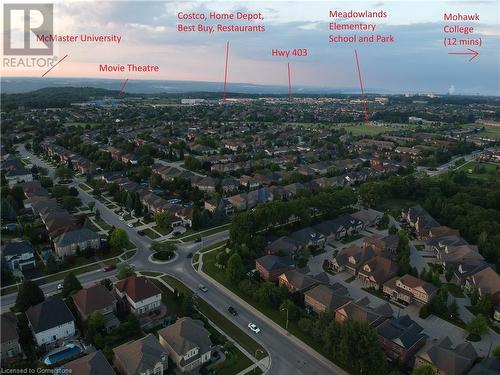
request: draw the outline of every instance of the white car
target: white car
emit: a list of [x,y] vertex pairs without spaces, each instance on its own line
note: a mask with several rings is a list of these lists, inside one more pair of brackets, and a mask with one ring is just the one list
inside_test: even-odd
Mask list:
[[248,326],[249,329],[255,333],[260,333],[261,330],[253,323],[249,323]]
[[119,219],[120,221],[124,221],[124,217],[120,216]]
[[129,228],[133,228],[133,224],[132,223],[128,223],[127,225]]
[[63,284],[61,283],[57,285],[57,290],[62,290],[63,288]]

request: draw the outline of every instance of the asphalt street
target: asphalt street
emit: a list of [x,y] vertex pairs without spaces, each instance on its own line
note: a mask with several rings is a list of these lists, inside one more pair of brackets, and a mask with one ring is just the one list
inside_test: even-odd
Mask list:
[[[309,375],[332,374],[345,374],[346,372],[302,343],[291,337],[282,329],[263,315],[248,308],[244,302],[221,289],[193,268],[189,254],[193,254],[200,249],[202,243],[189,242],[178,246],[178,256],[173,262],[166,264],[157,264],[149,261],[151,239],[138,235],[136,229],[128,227],[125,222],[119,220],[118,215],[77,186],[82,181],[76,180],[72,183],[79,190],[79,196],[85,205],[90,201],[95,201],[95,208],[99,209],[102,219],[111,225],[125,230],[131,242],[137,246],[137,253],[127,261],[139,271],[157,271],[173,276],[182,282],[244,331],[254,336],[257,341],[267,350],[271,358],[271,364],[266,373],[274,375],[282,375],[300,374]],[[112,276],[117,271],[107,272],[99,270],[79,275],[78,278],[84,286],[97,282],[103,278]],[[48,168],[52,175],[53,170],[51,166],[25,149],[23,144],[18,148],[22,157],[30,157],[33,163]],[[203,247],[228,239],[228,231],[224,231],[203,238]],[[15,301],[15,293],[1,297],[2,309],[12,305]],[[41,286],[44,292],[50,294],[56,293],[58,281]],[[251,333],[247,326],[251,321],[261,329],[261,333],[257,334]],[[238,312],[237,318],[230,315],[227,310],[228,306],[233,306]],[[201,283],[209,288],[207,293],[200,292],[198,288]]]

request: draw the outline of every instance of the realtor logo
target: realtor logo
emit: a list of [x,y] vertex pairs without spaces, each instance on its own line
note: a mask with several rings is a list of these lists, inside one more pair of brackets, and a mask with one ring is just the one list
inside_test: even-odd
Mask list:
[[[3,17],[4,31],[4,36],[3,51],[4,55],[53,55],[53,42],[47,42],[36,39],[38,35],[53,33],[53,4],[4,4],[4,13]],[[15,20],[22,20],[20,25],[17,24],[13,25]]]

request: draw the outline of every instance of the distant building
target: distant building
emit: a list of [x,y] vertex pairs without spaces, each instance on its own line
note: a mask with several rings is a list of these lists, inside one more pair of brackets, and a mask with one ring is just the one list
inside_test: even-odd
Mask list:
[[1,250],[2,255],[7,263],[8,267],[12,270],[19,270],[21,271],[35,268],[35,263],[34,252],[31,242],[22,240],[24,241],[15,241],[7,243]]

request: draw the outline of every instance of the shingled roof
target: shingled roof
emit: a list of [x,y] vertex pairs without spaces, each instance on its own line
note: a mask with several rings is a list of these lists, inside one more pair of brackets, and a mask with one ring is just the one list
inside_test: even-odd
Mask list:
[[71,312],[62,299],[58,297],[53,298],[50,298],[39,304],[31,307],[26,311],[26,315],[34,332],[39,333],[75,320]]
[[161,294],[161,291],[155,284],[144,277],[131,276],[123,280],[119,281],[115,284],[115,287],[118,291],[126,293],[128,297],[132,299],[135,302],[137,302],[156,295]]

